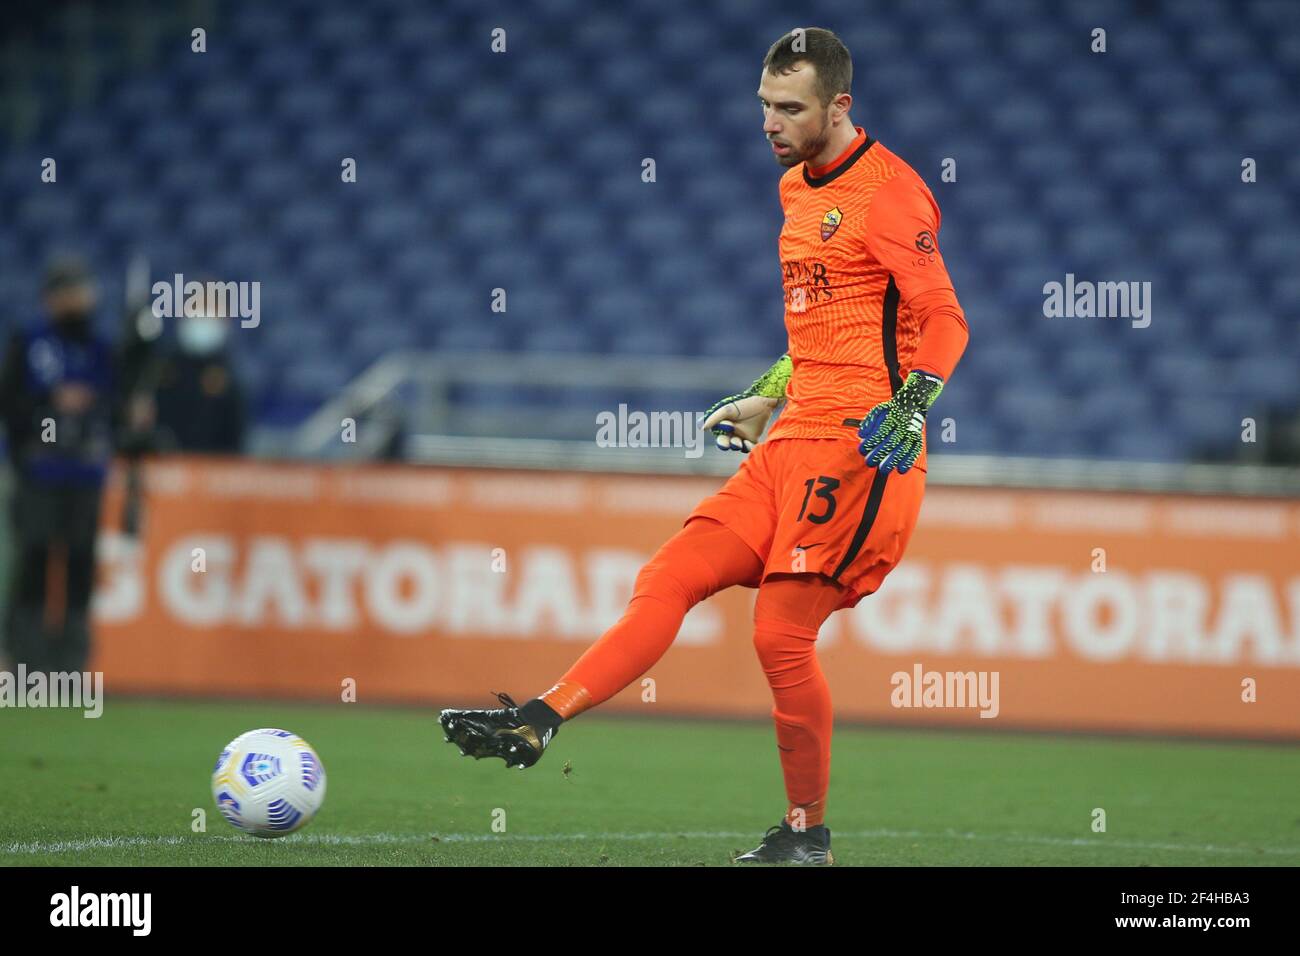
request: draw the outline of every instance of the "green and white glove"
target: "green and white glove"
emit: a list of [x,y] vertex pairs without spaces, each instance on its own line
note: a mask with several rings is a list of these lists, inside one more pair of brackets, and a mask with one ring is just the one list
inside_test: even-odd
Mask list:
[[929,373],[912,371],[898,392],[889,400],[874,407],[863,420],[858,433],[863,440],[858,447],[868,467],[878,467],[884,474],[896,467],[900,475],[906,473],[915,463],[923,446],[923,431],[928,411],[943,389],[943,379]]
[[722,399],[708,409],[702,427],[711,430],[720,449],[749,452],[759,440],[775,408],[784,397],[786,388],[792,373],[792,362],[787,352],[745,391]]

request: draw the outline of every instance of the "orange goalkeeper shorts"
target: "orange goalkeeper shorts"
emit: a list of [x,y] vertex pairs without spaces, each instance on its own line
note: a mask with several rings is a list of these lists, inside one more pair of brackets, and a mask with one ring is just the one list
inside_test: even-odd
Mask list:
[[744,540],[765,563],[760,577],[743,585],[756,588],[771,573],[822,573],[848,588],[842,608],[852,608],[865,596],[874,592],[901,558],[917,521],[924,490],[926,469],[914,466],[905,474],[868,467],[858,449],[858,433],[847,430],[844,438],[780,438],[759,443],[717,493],[706,498],[686,518],[709,517],[723,524]]

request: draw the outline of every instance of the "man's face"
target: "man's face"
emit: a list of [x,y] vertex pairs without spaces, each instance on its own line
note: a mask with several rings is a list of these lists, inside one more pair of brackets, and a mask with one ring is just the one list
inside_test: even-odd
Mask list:
[[86,320],[96,307],[97,297],[95,286],[89,283],[83,283],[47,292],[45,296],[45,304],[51,320],[56,324],[75,323]]
[[815,68],[810,62],[800,61],[789,73],[773,75],[764,68],[758,93],[764,116],[763,132],[771,144],[776,162],[787,168],[812,159],[824,150],[830,138],[830,107],[822,107],[814,90]]

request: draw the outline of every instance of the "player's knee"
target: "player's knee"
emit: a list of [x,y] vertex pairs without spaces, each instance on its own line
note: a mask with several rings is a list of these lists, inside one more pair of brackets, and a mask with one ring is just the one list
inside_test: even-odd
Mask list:
[[754,620],[773,620],[812,629],[815,634],[830,615],[843,603],[845,591],[844,587],[823,574],[801,573],[776,573],[767,575],[759,589],[754,611]]
[[753,645],[759,660],[765,670],[779,658],[784,639],[779,633],[764,626],[756,620],[753,632]]
[[634,583],[634,596],[649,595],[693,606],[709,595],[712,577],[707,565],[692,556],[662,547],[659,552],[640,569]]
[[753,633],[753,644],[763,669],[770,675],[804,667],[814,656],[817,631],[793,623],[756,616]]

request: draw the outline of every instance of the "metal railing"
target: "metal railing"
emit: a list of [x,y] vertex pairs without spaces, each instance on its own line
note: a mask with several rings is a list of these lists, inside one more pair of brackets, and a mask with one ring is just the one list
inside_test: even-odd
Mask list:
[[[768,367],[765,359],[712,359],[483,352],[460,354],[393,353],[374,364],[298,429],[288,447],[299,457],[366,458],[392,443],[395,428],[400,428],[405,461],[434,465],[663,474],[729,475],[737,468],[742,456],[718,451],[705,442],[701,454],[689,455],[681,448],[603,447],[597,444],[594,409],[565,412],[516,405],[491,411],[456,403],[456,390],[463,386],[489,389],[609,389],[634,408],[637,394],[682,394],[681,410],[702,411],[705,405],[687,399],[702,394],[709,401],[745,385]],[[1300,497],[1300,468],[1243,464],[1160,463],[1074,458],[1009,457],[960,454],[931,439],[927,481],[944,485]],[[358,422],[356,443],[349,447],[340,445],[340,423],[348,417]]]
[[[373,457],[373,451],[392,439],[382,428],[358,428],[354,448],[339,449],[340,424],[347,418],[357,422],[377,416],[391,422],[398,418],[408,439],[436,435],[476,436],[503,439],[536,437],[572,441],[591,440],[595,433],[595,414],[615,394],[631,407],[643,396],[677,393],[683,397],[678,411],[702,411],[708,402],[739,389],[761,374],[775,359],[702,359],[682,357],[493,352],[452,353],[398,352],[381,358],[300,426],[289,445],[292,454],[307,457]],[[458,391],[468,387],[490,392],[526,389],[606,392],[581,409],[556,409],[552,404],[518,401],[495,408],[485,408],[477,401],[458,401]]]

